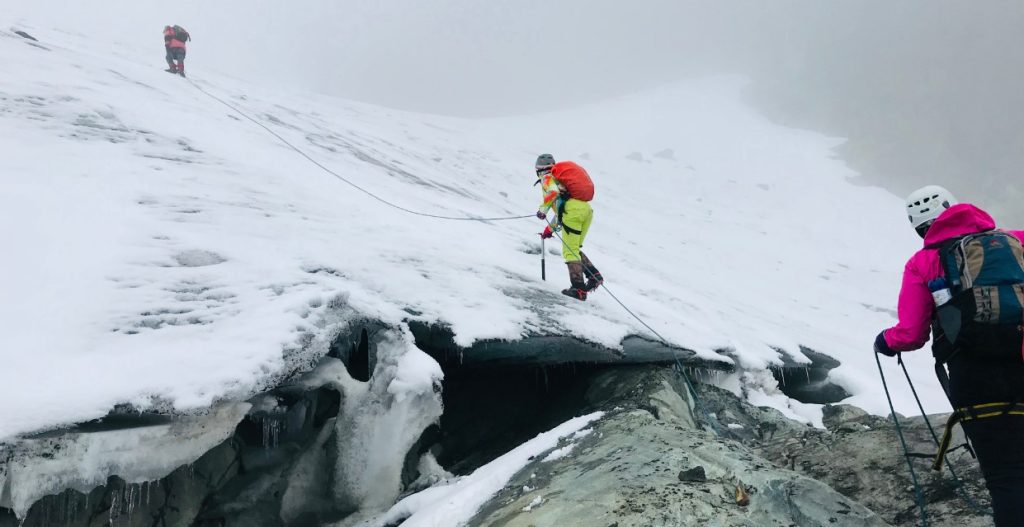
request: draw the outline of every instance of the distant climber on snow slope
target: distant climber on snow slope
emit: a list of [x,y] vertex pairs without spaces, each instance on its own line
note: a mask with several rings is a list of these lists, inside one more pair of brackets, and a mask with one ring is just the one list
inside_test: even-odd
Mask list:
[[172,26],[165,26],[163,33],[166,53],[166,59],[168,66],[167,72],[171,73],[175,73],[183,77],[185,76],[184,67],[184,62],[186,54],[186,42],[190,41],[190,35],[185,29],[177,25]]
[[953,427],[960,422],[974,449],[992,499],[996,526],[1024,526],[1024,332],[1024,252],[1021,245],[1024,231],[998,231],[990,215],[971,204],[959,204],[947,189],[929,185],[909,195],[906,206],[911,224],[924,240],[924,246],[906,263],[898,304],[898,325],[877,334],[874,350],[889,357],[925,346],[931,329],[935,371],[954,409],[933,468],[940,469],[944,452],[948,449]]
[[535,167],[537,182],[541,184],[543,198],[536,217],[547,221],[547,212],[553,208],[556,213],[555,221],[549,223],[541,234],[544,239],[553,237],[553,231],[563,231],[563,256],[568,268],[570,286],[561,293],[582,301],[586,301],[587,293],[596,289],[603,283],[602,275],[581,249],[591,224],[593,213],[590,203],[594,195],[594,185],[588,173],[580,166],[570,161],[556,162],[552,154],[542,154],[536,159]]

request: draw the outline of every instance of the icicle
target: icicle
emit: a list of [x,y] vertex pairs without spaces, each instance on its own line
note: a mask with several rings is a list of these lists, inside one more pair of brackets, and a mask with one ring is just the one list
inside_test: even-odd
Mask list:
[[127,518],[130,523],[131,517],[134,510],[135,487],[134,483],[128,486],[127,503]]
[[108,512],[109,516],[109,523],[113,525],[118,514],[119,499],[117,490],[111,490],[111,505]]
[[266,417],[261,418],[262,434],[262,444],[263,448],[268,450],[277,448],[279,444],[279,438],[281,430],[281,421],[275,417]]

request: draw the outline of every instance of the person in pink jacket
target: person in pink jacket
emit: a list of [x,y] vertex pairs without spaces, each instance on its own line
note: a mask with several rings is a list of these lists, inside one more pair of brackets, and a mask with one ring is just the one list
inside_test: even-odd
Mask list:
[[[971,234],[993,230],[997,225],[988,213],[971,204],[959,204],[948,190],[937,186],[928,186],[914,192],[907,200],[908,214],[913,226],[924,240],[924,247],[911,256],[904,269],[902,286],[898,301],[898,324],[877,334],[874,347],[876,352],[888,356],[921,348],[928,342],[933,326],[937,309],[928,283],[945,275],[939,257],[939,246],[945,241]],[[961,423],[972,443],[991,495],[997,526],[1024,526],[1024,416],[1004,415],[990,418],[967,420]],[[1024,361],[1021,357],[1009,358],[979,357],[968,350],[953,355],[948,364],[948,395],[955,408],[1007,401],[1021,402],[1024,397]],[[1024,240],[1024,231],[1004,231],[1020,240]]]

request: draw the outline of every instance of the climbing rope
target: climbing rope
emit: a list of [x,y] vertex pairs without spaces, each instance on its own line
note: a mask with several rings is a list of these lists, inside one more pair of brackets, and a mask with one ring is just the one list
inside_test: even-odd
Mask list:
[[[449,216],[415,211],[386,200],[342,176],[321,163],[266,125],[230,103],[204,89],[189,78],[189,83],[199,91],[249,121],[257,125],[321,170],[387,206],[418,216],[445,220],[466,221],[503,221],[529,218],[533,215],[493,217]],[[625,311],[657,338],[670,350],[677,369],[698,409],[717,435],[721,435],[717,422],[711,418],[692,381],[686,373],[685,368],[674,348],[664,337],[616,296],[602,281],[600,287]],[[878,354],[876,352],[876,361],[896,429],[911,476],[923,527],[928,525],[922,488],[917,478],[911,459],[916,455],[910,453],[895,410]],[[934,442],[938,445],[939,439],[926,414],[901,356],[898,356],[898,362],[902,368],[915,399]],[[973,501],[951,463],[947,462],[954,484],[970,507],[984,514],[991,514]],[[554,225],[549,224],[555,236],[578,258],[580,257],[554,229]],[[591,278],[595,278],[589,270],[583,269]]]
[[922,488],[918,481],[911,458],[913,457],[909,450],[897,416],[887,384],[880,360],[879,353],[875,351],[876,361],[883,386],[890,409],[892,418],[903,449],[905,459],[907,463],[911,476],[916,498],[916,503],[919,509],[922,527],[927,527],[928,524],[925,509],[925,502]]
[[[376,195],[342,176],[319,162],[304,151],[264,124],[230,103],[204,89],[191,79],[187,79],[189,83],[199,91],[249,121],[255,124],[276,138],[291,149],[322,170],[363,193],[388,206],[414,215],[446,220],[485,221],[499,221],[523,219],[533,217],[532,215],[484,218],[440,215],[420,212],[406,208],[386,200]],[[699,396],[681,361],[672,345],[643,319],[635,313],[602,283],[601,287],[629,314],[661,341],[671,351],[676,367],[685,383],[697,407],[706,421],[712,425],[716,435],[722,435],[715,420],[710,419],[710,415]],[[552,230],[564,246],[568,247],[560,235],[555,232],[552,224]]]
[[[686,373],[685,368],[681,361],[672,344],[625,304],[601,281],[600,286],[621,308],[635,319],[656,337],[671,351],[677,369],[698,409],[704,418],[712,427],[717,437],[722,435],[716,420],[711,419],[710,414],[699,395],[692,381]],[[573,248],[569,246],[555,228],[554,223],[548,222],[552,234],[560,240],[563,246],[567,249],[577,258],[582,258]],[[585,266],[583,271],[591,278],[597,279]]]
[[502,221],[522,219],[533,217],[533,215],[494,217],[451,216],[426,213],[412,210],[389,201],[356,184],[319,162],[304,151],[264,124],[230,103],[204,89],[191,79],[187,79],[190,84],[202,93],[230,109],[242,117],[262,128],[298,154],[325,172],[359,191],[384,204],[407,213],[423,217],[447,220],[476,221],[484,222],[491,221]]

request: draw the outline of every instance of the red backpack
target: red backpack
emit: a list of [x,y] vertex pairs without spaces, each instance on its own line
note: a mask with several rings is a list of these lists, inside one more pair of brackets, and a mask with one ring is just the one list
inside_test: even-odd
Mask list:
[[563,161],[555,164],[552,168],[552,175],[561,185],[565,187],[570,198],[585,201],[590,201],[593,199],[595,190],[594,185],[588,173],[582,167],[571,161]]

